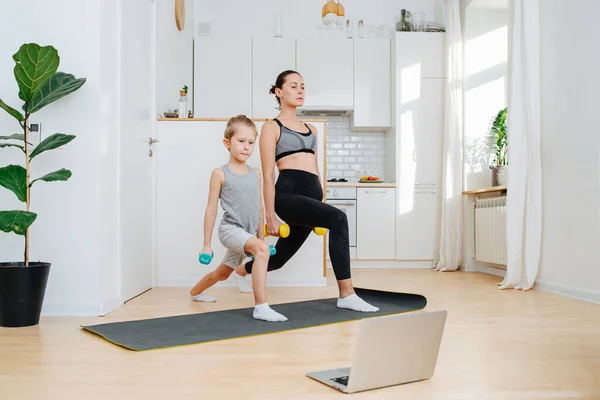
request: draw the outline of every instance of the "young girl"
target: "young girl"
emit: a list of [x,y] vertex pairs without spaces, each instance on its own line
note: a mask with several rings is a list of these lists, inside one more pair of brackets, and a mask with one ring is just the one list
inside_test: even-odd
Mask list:
[[226,127],[223,143],[230,153],[230,159],[228,163],[212,171],[209,194],[204,223],[204,246],[200,254],[212,255],[211,239],[217,213],[218,202],[220,198],[224,214],[218,229],[219,239],[227,251],[219,266],[213,271],[202,278],[189,292],[193,301],[214,302],[216,298],[203,294],[205,290],[219,281],[226,280],[248,255],[254,255],[254,265],[252,278],[255,302],[253,318],[273,322],[287,321],[287,318],[269,307],[266,297],[266,276],[270,250],[264,239],[264,225],[262,201],[261,172],[248,166],[245,161],[252,155],[258,133],[255,125],[247,116],[239,115],[229,120]]

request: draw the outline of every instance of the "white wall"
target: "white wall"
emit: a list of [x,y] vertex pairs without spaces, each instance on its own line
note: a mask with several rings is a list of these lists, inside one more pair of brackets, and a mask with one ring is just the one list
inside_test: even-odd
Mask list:
[[163,114],[167,109],[176,109],[178,104],[179,91],[184,85],[188,85],[188,109],[193,110],[193,54],[194,12],[194,1],[186,1],[186,18],[184,30],[179,31],[176,25],[173,0],[157,0],[157,6],[156,64],[157,72],[156,82],[157,90],[157,113]]
[[[477,189],[491,186],[491,171],[488,166],[492,163],[495,151],[491,146],[489,134],[491,123],[499,110],[506,106],[508,22],[508,10],[475,7],[478,2],[473,2],[464,12],[463,32],[464,48],[464,159],[463,178],[465,190]],[[479,262],[472,258],[474,229],[473,202],[474,196],[464,197],[463,210],[463,267],[467,270],[480,270],[488,272],[504,273],[500,270],[490,269],[491,265]]]
[[[231,36],[250,35],[256,37],[273,36],[276,15],[281,14],[284,37],[307,37],[319,35],[318,25],[321,17],[321,11],[324,1],[320,0],[287,1],[275,0],[238,1],[234,0],[195,0],[195,32],[198,33],[198,23],[210,23],[211,35],[216,36]],[[405,8],[412,12],[424,12],[427,20],[445,23],[445,4],[443,0],[345,0],[341,2],[345,7],[347,19],[353,21],[362,19],[366,25],[384,25],[388,36],[394,28],[399,17],[401,9]]]
[[556,0],[545,0],[540,3],[541,60],[542,162],[543,196],[543,230],[542,255],[537,286],[600,302],[600,190],[600,124],[598,118],[598,94],[600,90],[600,54],[597,41],[597,16],[600,12],[600,4],[595,0],[583,0],[567,2]]
[[[122,35],[127,33],[128,13],[136,13],[122,8],[122,0],[57,0],[49,4],[33,0],[17,2],[0,15],[0,26],[14,35],[5,35],[0,43],[0,92],[2,100],[16,108],[20,108],[17,85],[14,80],[12,56],[22,43],[33,42],[56,47],[61,58],[59,70],[87,78],[86,84],[76,92],[34,114],[31,122],[41,122],[43,138],[57,132],[75,134],[77,139],[61,149],[43,154],[32,162],[33,177],[64,167],[74,172],[72,178],[66,182],[36,184],[32,191],[32,211],[40,213],[32,226],[30,260],[52,262],[42,314],[93,315],[109,312],[119,305],[119,212],[118,167],[121,99],[121,76],[135,76],[135,71],[127,71],[128,65],[122,65],[120,56]],[[0,260],[5,261],[22,260],[23,238],[0,232]],[[0,192],[0,209],[15,209],[24,208],[12,193],[2,188]],[[0,115],[0,134],[16,132],[19,126],[3,111]],[[15,149],[1,149],[2,166],[12,163],[24,163]],[[29,28],[22,29],[22,15],[27,15]]]
[[[52,264],[44,305],[43,313],[80,314],[96,313],[99,297],[97,279],[105,252],[109,251],[100,240],[100,222],[105,211],[101,195],[104,189],[99,182],[103,182],[101,165],[105,156],[104,120],[100,117],[103,104],[100,16],[102,12],[101,1],[58,0],[51,2],[23,0],[4,7],[0,17],[0,24],[4,33],[0,45],[0,95],[6,103],[20,109],[22,104],[18,98],[18,90],[13,74],[14,62],[11,57],[23,43],[32,42],[56,47],[62,60],[59,69],[87,79],[87,83],[76,92],[34,114],[32,122],[42,122],[43,136],[59,132],[74,134],[78,137],[63,149],[46,153],[35,159],[32,166],[32,175],[36,176],[65,167],[74,173],[69,182],[39,183],[32,188],[32,210],[40,214],[31,229],[31,246],[30,257],[32,261],[46,261]],[[22,261],[23,238],[0,232],[0,259]],[[23,203],[18,202],[13,194],[2,188],[0,192],[0,209],[23,209]],[[0,130],[3,134],[17,131],[18,124],[2,110],[0,114]],[[2,166],[10,162],[24,163],[16,149],[1,149]]]
[[99,263],[94,275],[98,285],[97,312],[102,315],[114,309],[121,303],[119,299],[119,256],[118,251],[119,241],[119,195],[118,184],[119,180],[118,159],[120,125],[121,45],[121,25],[123,21],[121,10],[121,0],[103,0],[100,31],[101,39],[100,53],[101,57],[101,106],[99,110],[101,124],[98,139],[98,166],[99,170],[97,179],[99,203],[98,233],[100,250],[98,256]]

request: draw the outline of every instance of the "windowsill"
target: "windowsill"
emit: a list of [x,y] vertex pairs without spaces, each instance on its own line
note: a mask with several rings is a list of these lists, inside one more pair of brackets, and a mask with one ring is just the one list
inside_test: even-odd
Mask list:
[[497,192],[503,192],[507,191],[507,187],[505,186],[496,186],[494,187],[490,187],[473,190],[465,191],[463,191],[463,195],[468,195],[481,194]]

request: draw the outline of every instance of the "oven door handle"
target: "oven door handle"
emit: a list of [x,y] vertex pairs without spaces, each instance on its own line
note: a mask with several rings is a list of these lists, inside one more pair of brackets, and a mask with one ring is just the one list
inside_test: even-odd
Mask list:
[[332,202],[327,203],[334,206],[355,206],[355,203],[342,203]]

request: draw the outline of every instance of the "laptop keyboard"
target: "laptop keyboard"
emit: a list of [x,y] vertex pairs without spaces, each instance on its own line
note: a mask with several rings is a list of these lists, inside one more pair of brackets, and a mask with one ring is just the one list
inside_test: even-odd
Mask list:
[[348,385],[349,376],[342,376],[344,377],[334,378],[329,379],[341,385],[346,386]]

